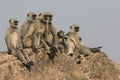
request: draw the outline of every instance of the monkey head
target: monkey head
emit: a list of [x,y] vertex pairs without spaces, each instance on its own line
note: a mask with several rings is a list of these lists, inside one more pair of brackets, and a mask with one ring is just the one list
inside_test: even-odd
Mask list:
[[41,21],[45,23],[51,23],[52,21],[52,19],[53,15],[51,13],[47,12],[41,12],[39,15],[40,22]]
[[79,32],[79,28],[80,28],[78,25],[74,24],[70,26],[70,31],[73,32]]
[[57,36],[62,37],[64,36],[64,32],[65,31],[61,30],[57,32]]
[[27,15],[27,20],[31,22],[36,19],[37,15],[35,13],[31,12],[30,11]]
[[9,21],[9,22],[11,26],[12,27],[16,27],[17,26],[19,21],[17,19],[13,18],[12,17]]

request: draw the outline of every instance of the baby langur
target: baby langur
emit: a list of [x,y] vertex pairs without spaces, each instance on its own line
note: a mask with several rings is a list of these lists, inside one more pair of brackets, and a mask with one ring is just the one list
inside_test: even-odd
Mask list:
[[26,34],[30,26],[33,22],[35,19],[36,21],[36,17],[37,15],[35,13],[31,12],[30,11],[27,15],[27,19],[26,20],[21,27],[21,39],[23,47],[24,48],[31,48],[32,46],[31,36],[30,36],[26,38],[25,37]]
[[15,56],[22,61],[25,66],[30,68],[30,65],[33,65],[33,63],[34,62],[30,61],[28,54],[27,55],[26,51],[23,50],[21,45],[20,34],[18,30],[18,26],[17,28],[18,23],[17,19],[13,18],[12,17],[9,21],[10,25],[8,29],[7,30],[5,39],[8,51],[8,53],[14,55]]
[[58,44],[58,49],[61,51],[59,52],[64,52],[66,47],[65,42],[65,37],[64,32],[65,31],[61,30],[57,32]]

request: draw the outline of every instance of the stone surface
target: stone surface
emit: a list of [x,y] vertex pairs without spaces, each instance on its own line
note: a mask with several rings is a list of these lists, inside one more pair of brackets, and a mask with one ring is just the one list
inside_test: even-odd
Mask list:
[[32,66],[31,71],[31,72],[27,70],[25,66],[15,57],[11,55],[8,55],[7,52],[0,52],[0,80],[120,80],[120,65],[115,63],[108,58],[105,54],[101,53],[97,53],[91,56],[84,59],[81,63],[82,64],[76,64],[73,59],[69,56],[68,57],[65,53],[59,54],[56,55],[54,59],[54,63],[50,60],[48,56],[45,52],[44,49],[41,49],[41,52],[37,54],[32,52],[31,49],[27,49],[27,53],[28,52],[30,57],[34,62],[34,66]]

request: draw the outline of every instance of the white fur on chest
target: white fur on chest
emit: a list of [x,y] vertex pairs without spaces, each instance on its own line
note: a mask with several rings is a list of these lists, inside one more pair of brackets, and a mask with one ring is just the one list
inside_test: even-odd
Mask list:
[[17,32],[13,32],[11,35],[11,46],[12,44],[15,49],[17,47],[19,38],[18,37],[18,33]]

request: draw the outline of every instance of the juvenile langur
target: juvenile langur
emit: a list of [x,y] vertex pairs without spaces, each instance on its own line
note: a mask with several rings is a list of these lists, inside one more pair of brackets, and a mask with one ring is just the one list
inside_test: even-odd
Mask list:
[[30,61],[28,54],[27,55],[26,51],[23,50],[21,45],[20,34],[17,26],[18,24],[18,23],[17,19],[13,18],[12,17],[9,21],[10,25],[8,29],[7,30],[5,39],[8,51],[8,53],[13,55],[20,59],[26,66],[31,67],[29,66],[34,64],[32,63],[34,62]]
[[37,15],[35,13],[31,12],[30,11],[27,15],[27,19],[26,20],[21,27],[21,40],[24,48],[28,48],[32,47],[32,45],[31,36],[30,36],[26,38],[25,37],[25,36],[28,31],[30,26],[34,21],[35,19],[36,21],[36,17]]
[[64,32],[65,31],[61,30],[57,32],[58,45],[58,49],[62,52],[64,52],[66,47],[65,42],[65,37]]

